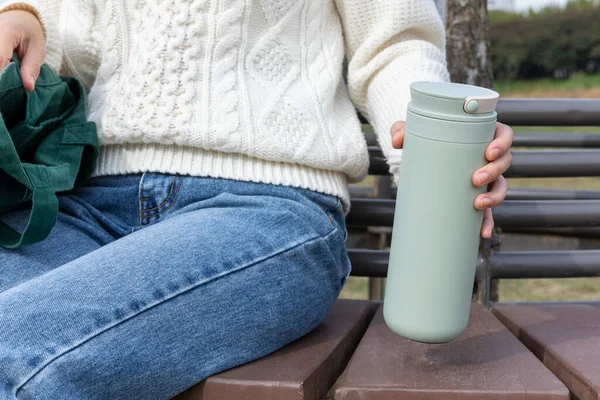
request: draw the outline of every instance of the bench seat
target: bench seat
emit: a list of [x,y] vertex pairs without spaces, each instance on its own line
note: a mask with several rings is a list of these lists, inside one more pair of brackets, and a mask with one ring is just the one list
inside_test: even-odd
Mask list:
[[385,326],[381,308],[379,309],[337,385],[335,400],[375,400],[466,399],[502,399],[537,400],[548,399],[569,400],[569,391],[515,336],[486,309],[478,304],[473,304],[468,328],[462,336],[449,344],[435,345],[418,343],[397,336]]
[[322,400],[342,372],[374,314],[374,305],[367,301],[345,300],[337,300],[335,304],[323,323],[311,333],[270,355],[254,362],[215,375],[176,397],[175,400],[223,400],[227,399],[246,400]]
[[561,379],[577,398],[583,400],[600,399],[600,307],[596,304],[566,304],[542,304],[500,305],[494,308],[495,314],[555,375]]

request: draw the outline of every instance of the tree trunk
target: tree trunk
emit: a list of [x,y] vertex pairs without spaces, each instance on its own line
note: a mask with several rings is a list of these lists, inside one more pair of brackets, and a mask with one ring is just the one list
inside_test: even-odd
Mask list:
[[453,82],[462,83],[491,88],[492,84],[492,70],[488,32],[489,22],[487,11],[487,0],[447,0],[446,13],[447,43],[447,59],[451,78]]

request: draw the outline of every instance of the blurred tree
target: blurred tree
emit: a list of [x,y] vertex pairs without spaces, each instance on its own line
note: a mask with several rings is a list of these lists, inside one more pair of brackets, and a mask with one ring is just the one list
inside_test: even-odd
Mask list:
[[600,0],[571,0],[566,4],[566,9],[574,9],[578,10],[596,7],[600,7]]
[[507,22],[519,20],[526,18],[521,14],[499,10],[490,10],[488,14],[489,19],[491,24]]
[[561,12],[564,9],[556,5],[549,5],[544,7],[537,11],[534,10],[530,8],[528,12],[529,19],[530,18],[544,17],[552,14]]
[[492,45],[492,58],[495,77],[502,79],[531,78],[544,76],[567,77],[575,71],[595,72],[600,62],[600,9],[599,0],[573,0],[567,8],[556,10],[546,9],[526,17],[508,18],[504,16],[495,19],[494,13],[491,20],[490,38]]
[[492,68],[488,36],[489,24],[487,9],[487,0],[448,0],[446,9],[447,47],[448,64],[451,78],[453,82],[465,83],[485,87],[492,87]]

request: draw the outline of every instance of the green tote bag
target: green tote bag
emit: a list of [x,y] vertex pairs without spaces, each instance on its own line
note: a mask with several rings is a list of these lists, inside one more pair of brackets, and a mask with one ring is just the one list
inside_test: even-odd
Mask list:
[[28,92],[24,90],[20,74],[20,62],[15,56],[12,61],[0,74],[0,215],[16,209],[30,210],[29,222],[21,233],[0,221],[0,247],[12,249],[42,241],[47,238],[56,221],[58,213],[58,194],[84,185],[91,175],[98,155],[98,143],[95,124],[86,121],[86,95],[82,84],[75,78],[57,76],[47,65],[43,66],[34,91]]

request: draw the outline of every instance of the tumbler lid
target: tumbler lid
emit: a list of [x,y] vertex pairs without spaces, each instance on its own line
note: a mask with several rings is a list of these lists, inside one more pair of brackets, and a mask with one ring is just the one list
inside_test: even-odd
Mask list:
[[469,122],[482,122],[496,118],[495,109],[500,95],[495,91],[475,86],[462,84],[441,82],[416,82],[411,85],[411,101],[409,108],[412,112],[433,118]]

